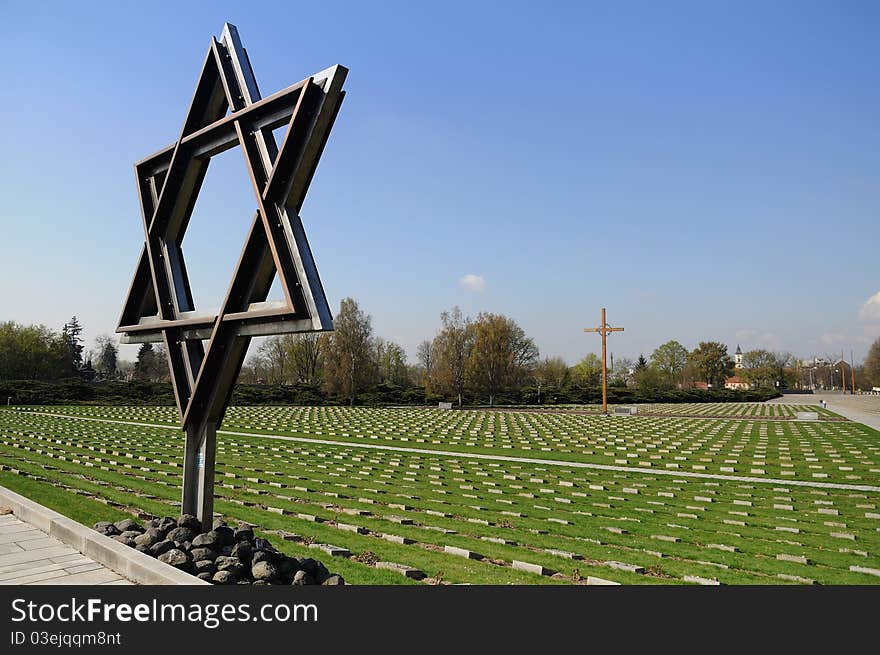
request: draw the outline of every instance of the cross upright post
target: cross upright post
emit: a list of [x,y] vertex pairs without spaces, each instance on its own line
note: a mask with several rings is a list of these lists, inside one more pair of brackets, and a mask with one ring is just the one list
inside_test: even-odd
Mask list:
[[855,395],[855,389],[854,366],[854,359],[853,352],[851,349],[851,360],[850,364],[851,382],[851,395]]
[[606,309],[602,307],[600,327],[594,328],[585,328],[583,332],[594,333],[599,333],[601,337],[602,359],[602,413],[608,415],[607,404],[607,360],[606,356],[607,348],[606,343],[607,335],[612,332],[621,332],[625,329],[621,327],[610,327],[606,321]]

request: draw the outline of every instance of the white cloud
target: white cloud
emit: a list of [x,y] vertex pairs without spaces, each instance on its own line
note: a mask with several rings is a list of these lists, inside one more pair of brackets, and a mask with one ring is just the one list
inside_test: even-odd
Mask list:
[[880,291],[869,298],[862,306],[859,312],[859,319],[863,321],[880,321]]
[[749,340],[753,338],[757,333],[757,331],[750,329],[739,329],[735,334],[736,338],[742,340]]
[[466,274],[459,280],[459,284],[465,289],[476,292],[481,292],[485,290],[486,286],[486,282],[483,277],[475,274]]

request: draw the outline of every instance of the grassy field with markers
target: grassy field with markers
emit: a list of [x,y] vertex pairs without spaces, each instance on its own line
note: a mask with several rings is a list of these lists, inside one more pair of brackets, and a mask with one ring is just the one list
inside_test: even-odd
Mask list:
[[[605,417],[571,408],[542,411],[447,411],[417,408],[231,407],[218,437],[215,512],[253,524],[292,555],[336,545],[340,554],[327,564],[354,584],[415,584],[422,571],[427,582],[491,584],[682,584],[880,584],[880,433],[814,406],[745,404],[640,406],[638,417]],[[53,407],[3,408],[0,414],[0,483],[88,524],[127,513],[176,514],[184,448],[174,407]],[[797,411],[819,411],[819,421],[793,421]]]

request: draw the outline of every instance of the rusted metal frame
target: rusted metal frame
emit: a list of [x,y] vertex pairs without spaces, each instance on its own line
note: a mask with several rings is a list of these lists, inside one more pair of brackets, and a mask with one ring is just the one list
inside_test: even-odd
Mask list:
[[[279,231],[281,249],[288,245],[283,233],[283,219],[277,206],[268,200],[269,194],[278,188],[267,184],[274,168],[281,165],[287,170],[294,170],[289,159],[298,159],[308,137],[308,129],[317,110],[321,92],[316,86],[308,84],[303,87],[298,101],[292,113],[285,145],[276,158],[272,168],[267,168],[266,140],[274,146],[274,136],[244,129],[239,121],[235,121],[236,129],[259,205],[258,218],[253,225],[210,340],[203,367],[197,379],[194,392],[184,416],[184,423],[202,421],[220,425],[251,338],[238,335],[238,323],[252,318],[278,316],[277,312],[248,312],[248,306],[255,301],[261,301],[268,293],[273,273],[277,271],[290,309],[295,310],[293,294],[285,274],[292,273],[296,281],[296,271],[289,271],[284,264],[292,259],[292,253],[283,251],[279,257],[279,244],[275,242],[273,231]],[[225,86],[227,93],[234,93],[239,89],[237,79],[226,79]],[[231,320],[225,320],[229,314],[238,314]],[[299,308],[304,306],[300,295]]]
[[221,42],[226,49],[238,85],[238,89],[246,106],[257,102],[262,98],[246,50],[242,44],[237,28],[227,22],[221,35]]
[[[209,160],[192,162],[188,168],[186,202],[178,203],[177,234],[172,238],[166,239],[164,243],[168,278],[171,282],[174,293],[172,298],[175,304],[175,315],[179,317],[182,313],[194,311],[195,307],[182,249],[183,235],[191,218],[197,197],[207,171]],[[190,393],[192,389],[204,355],[204,347],[200,339],[186,339],[183,333],[179,331],[175,334],[182,352],[182,359]]]
[[[166,346],[176,400],[186,434],[183,495],[183,511],[198,514],[207,530],[212,517],[216,430],[225,413],[252,335],[289,331],[332,329],[332,319],[298,213],[344,95],[341,89],[347,70],[337,65],[317,74],[318,85],[310,78],[261,100],[253,72],[234,26],[226,24],[220,41],[212,39],[178,142],[137,163],[136,170],[146,240],[133,277],[117,330],[144,342],[160,335]],[[182,252],[182,241],[211,157],[238,144],[242,147],[259,207],[218,315],[193,317],[195,307]],[[285,306],[263,305],[277,270],[285,296]],[[280,153],[271,130],[287,122],[289,127]]]
[[[262,167],[263,159],[260,155],[260,134],[246,130],[237,122],[237,129],[259,205],[259,222],[254,224],[236,271],[233,283],[211,338],[203,367],[185,421],[193,419],[194,415],[201,414],[206,422],[216,425],[221,424],[251,338],[240,336],[238,332],[240,322],[279,317],[279,311],[257,312],[246,310],[250,303],[263,300],[268,292],[275,271],[283,281],[285,272],[296,276],[296,271],[286,271],[282,264],[291,260],[293,253],[278,250],[290,247],[283,231],[284,218],[271,198],[273,193],[278,193],[278,187],[268,183],[273,171],[280,165],[292,171],[296,167],[288,162],[299,160],[309,134],[308,129],[318,105],[320,90],[312,85],[304,88],[301,100],[292,115],[287,138],[276,160],[274,168],[268,172]],[[214,383],[202,392],[204,380],[210,380]],[[303,314],[302,310],[293,312],[293,317]],[[300,294],[298,305],[302,308],[302,298]],[[232,310],[236,305],[240,308],[237,313]]]
[[[327,76],[319,82],[325,97],[321,109],[312,128],[312,134],[317,136],[311,139],[304,150],[302,160],[296,174],[289,182],[289,188],[285,190],[286,199],[285,205],[298,215],[301,210],[306,194],[317,167],[318,161],[322,153],[344,97],[344,93],[341,88],[347,75],[347,69],[342,66],[335,66],[328,69]],[[318,79],[320,73],[315,75],[312,79]]]
[[[333,75],[322,80],[323,84],[330,85],[329,96],[335,90],[337,99],[328,120],[323,120],[324,106],[314,128],[322,134],[317,149],[311,141],[305,158],[313,163],[306,168],[308,172],[304,184],[297,185],[300,191],[291,199],[298,212],[310,181],[315,171],[315,163],[323,150],[344,95],[340,89],[343,81],[345,69],[341,67],[332,67]],[[118,332],[124,332],[123,328],[137,324],[135,318],[152,313],[151,309],[155,295],[143,279],[147,271],[146,253],[142,253],[130,286],[128,301],[120,319]],[[296,215],[290,222],[293,238],[300,252],[309,255],[303,263],[303,274],[311,292],[322,294],[321,301],[312,313],[321,315],[321,330],[333,322],[328,312],[320,311],[326,304],[319,278],[299,219]],[[139,182],[149,175],[148,179],[159,179],[167,172],[174,146],[169,147],[143,160],[136,166]],[[260,135],[265,143],[268,158],[274,159],[277,150],[269,128],[260,129]],[[256,84],[245,53],[246,70],[241,77],[249,82],[258,95]],[[286,95],[303,85],[306,80],[266,99],[271,99]],[[145,298],[144,304],[133,302],[133,298]],[[254,93],[249,90],[243,90],[244,94]],[[284,113],[292,113],[292,108]],[[231,56],[234,63],[237,57]],[[237,144],[231,143],[230,148]],[[292,189],[297,188],[291,183]]]
[[[280,166],[284,175],[273,179],[286,181],[286,176],[291,175],[306,148],[312,124],[322,98],[321,89],[309,81],[302,87],[300,95],[292,112],[284,145],[276,157],[271,155],[277,150],[272,132],[242,127],[246,116],[236,116],[234,124],[259,204],[258,216],[262,224],[262,239],[258,224],[253,225],[210,340],[202,369],[199,374],[191,400],[184,414],[184,423],[203,422],[220,425],[251,338],[238,335],[238,322],[254,318],[277,316],[278,312],[254,313],[246,311],[251,302],[263,300],[268,293],[273,273],[277,272],[289,308],[297,315],[308,315],[302,295],[289,281],[298,279],[297,271],[288,266],[294,256],[284,233],[285,217],[270,197],[278,192],[278,185],[268,184],[274,173]],[[258,93],[255,85],[243,92],[237,73],[242,73],[241,61],[234,50],[229,52],[229,67],[223,64],[223,53],[214,45],[224,87],[231,103],[238,99],[246,102],[245,93]],[[228,314],[238,314],[231,320],[225,320]],[[275,267],[269,266],[268,252]]]
[[[262,97],[246,51],[243,46],[236,27],[226,23],[221,37],[221,41],[226,50],[229,69],[224,68],[224,76],[231,74],[239,93],[243,103],[247,106],[259,102]],[[270,170],[274,164],[278,154],[278,149],[271,128],[265,127],[260,128],[254,121],[255,134],[265,169]]]
[[[155,210],[158,196],[157,181],[153,178],[138,181],[138,191],[141,207],[141,216],[145,229],[149,235],[147,226],[148,216],[152,216]],[[178,372],[185,371],[184,355],[178,344],[180,336],[177,330],[162,330],[162,339],[169,362],[169,370]],[[141,260],[150,272],[150,276],[145,278],[147,282],[145,292],[153,291],[156,306],[158,311],[159,296],[155,291],[155,282],[151,290],[149,281],[156,278],[153,275],[153,268],[149,263],[150,252],[147,239],[141,255]],[[190,380],[185,380],[187,388],[182,390],[179,380],[173,385],[178,414],[182,417],[183,415],[180,399],[183,394],[189,395],[189,391],[192,387]],[[158,183],[162,184],[165,180],[164,174]],[[163,275],[163,279],[168,280]]]
[[[239,373],[250,339],[238,339],[231,325],[224,325],[223,320],[225,314],[233,307],[241,311],[246,311],[251,301],[253,281],[256,270],[242,270],[242,263],[246,264],[265,253],[266,238],[264,233],[261,239],[258,227],[259,216],[255,216],[241,255],[233,274],[227,294],[215,320],[208,347],[193,385],[193,393],[183,412],[183,422],[187,429],[188,441],[191,433],[201,438],[220,422],[212,419],[208,410],[217,394],[227,386],[231,389]],[[232,57],[225,45],[212,38],[212,53],[228,106],[236,113],[244,109],[249,103],[240,87],[233,70]],[[233,362],[241,356],[237,366],[230,366],[230,357]]]
[[[260,102],[261,93],[246,51],[242,44],[236,27],[227,23],[221,36],[221,41],[226,50],[230,67],[235,79],[235,84],[246,106]],[[266,250],[258,268],[259,272],[254,282],[253,299],[262,301],[267,297],[276,271],[281,275],[281,271],[275,264],[271,247]],[[278,158],[278,149],[272,130],[268,127],[257,129],[258,125],[254,122],[254,139],[265,171],[272,171]],[[279,329],[288,330],[290,319],[285,317],[284,323],[279,324]],[[242,323],[242,328],[255,323],[249,319]],[[290,113],[291,118],[296,110],[294,106]],[[227,75],[227,69],[224,68],[223,74]],[[256,192],[261,194],[262,189]]]
[[[182,138],[180,143],[188,148],[193,157],[210,157],[239,145],[233,124],[237,120],[243,120],[246,112],[248,122],[256,129],[270,131],[282,126],[289,120],[291,109],[302,88],[311,78],[307,78],[220,120]],[[176,144],[171,144],[140,161],[137,165],[148,175],[154,175],[166,171],[169,167]]]
[[129,286],[129,290],[118,323],[117,333],[127,331],[123,328],[137,321],[143,316],[153,315],[158,311],[155,304],[155,293],[152,288],[151,276],[147,259],[145,246],[142,246],[137,265]]
[[318,272],[299,214],[307,191],[344,97],[342,87],[348,70],[341,66],[334,66],[315,75],[312,79],[319,79],[322,92],[321,106],[310,128],[310,138],[305,144],[294,174],[288,177],[284,191],[283,212],[286,217],[286,236],[293,254],[300,284],[315,330],[332,330],[332,317]]
[[[142,199],[142,208],[154,205],[152,214],[144,213],[145,245],[160,319],[175,320],[192,296],[186,276],[179,266],[181,259],[180,242],[207,169],[207,162],[192,159],[187,148],[180,145],[184,136],[214,122],[226,113],[227,105],[226,97],[220,84],[220,72],[211,48],[207,54],[182,130],[160,188],[152,180],[146,188],[142,182],[137,186],[143,196],[150,187],[159,197],[155,199],[150,193],[149,203]],[[163,331],[172,383],[179,412],[183,416],[194,386],[196,372],[201,364],[203,348],[200,342],[187,342],[177,329],[171,328]]]
[[[236,322],[236,335],[244,337],[257,337],[296,333],[315,332],[313,321],[309,318],[297,318],[291,314],[274,317],[254,317],[230,319],[224,323]],[[181,338],[189,340],[200,340],[207,345],[213,333],[214,323],[212,323],[179,328]],[[123,343],[133,344],[152,343],[163,343],[162,329],[154,329],[150,331],[142,331],[125,337]]]
[[[287,210],[286,192],[298,174],[315,136],[314,127],[320,113],[324,97],[323,90],[311,82],[304,89],[290,120],[281,151],[270,170],[263,169],[259,164],[267,158],[260,142],[259,133],[246,131],[240,122],[236,125],[267,233],[271,236],[270,245],[285,296],[291,308],[297,316],[311,317],[315,329],[327,329],[332,322],[317,272],[298,215]],[[311,289],[317,289],[321,295],[317,302]],[[308,263],[314,271],[314,275],[309,276]],[[296,285],[290,285],[289,280],[298,280]],[[274,138],[270,135],[268,142],[274,144]],[[302,285],[310,285],[305,293]],[[297,233],[301,236],[302,243],[298,242]]]
[[[291,180],[286,196],[287,215],[292,217],[289,221],[292,239],[296,245],[294,251],[299,254],[298,263],[300,267],[300,284],[304,289],[313,323],[313,329],[320,330],[332,329],[332,316],[314,259],[299,214],[307,190],[315,173],[318,161],[322,153],[344,98],[344,92],[340,90],[328,101],[336,104],[331,108],[322,108],[322,112],[317,118],[313,130],[319,133],[320,139],[309,143],[317,143],[318,147],[311,150],[307,146],[299,169],[307,173],[298,185],[295,178]],[[346,74],[342,73],[328,80],[328,84],[341,84]]]
[[[250,303],[263,301],[268,294],[276,270],[282,282],[288,307],[292,308],[277,253],[267,233],[267,224],[264,212],[260,211],[256,215],[210,338],[202,369],[197,378],[192,397],[183,417],[184,423],[207,423],[220,425],[251,338],[238,336],[238,323],[246,318],[229,321],[224,320],[228,314],[247,315]],[[263,187],[269,172],[263,167],[272,162],[252,151],[245,156],[258,199],[262,197],[262,191],[256,180],[260,180]],[[231,67],[220,66],[221,74],[227,94],[247,101]],[[274,150],[274,138],[271,133],[249,132],[247,141],[242,139],[242,130],[239,121],[235,121],[239,142],[244,151],[247,142],[252,149],[260,139],[263,148],[268,140]],[[299,100],[291,115],[296,116],[303,97],[307,95],[307,85],[302,88]],[[223,56],[215,47],[218,58]]]
[[[192,397],[183,417],[184,424],[213,420],[217,426],[221,423],[227,401],[250,342],[250,337],[239,337],[237,333],[237,322],[223,322],[222,317],[229,313],[246,312],[255,292],[267,295],[274,272],[274,263],[269,252],[268,242],[261,219],[257,213],[254,219],[218,318],[213,327],[201,369],[197,378]],[[235,370],[235,377],[227,374]],[[267,277],[270,283],[265,283]]]
[[[311,315],[297,286],[299,278],[294,261],[294,255],[285,233],[287,218],[278,205],[277,186],[270,186],[269,181],[274,170],[281,166],[290,174],[295,167],[309,134],[308,128],[318,108],[321,92],[315,85],[306,85],[289,122],[287,137],[272,169],[264,169],[259,143],[254,132],[236,121],[236,127],[262,219],[283,292],[288,305],[294,313],[303,316]],[[276,198],[271,197],[274,191]]]
[[[145,234],[145,253],[149,266],[152,285],[156,299],[159,318],[174,320],[175,312],[167,273],[162,239],[150,232],[150,217],[155,216],[155,212],[149,217],[145,212],[142,217]],[[166,351],[177,408],[181,416],[191,393],[191,385],[188,379],[178,332],[174,329],[164,329],[161,334]],[[144,195],[144,185],[139,185],[140,194]],[[142,208],[147,206],[147,200],[142,197]]]
[[265,180],[261,182],[262,186],[257,192],[267,201],[282,205],[286,204],[286,193],[302,159],[309,142],[314,121],[319,111],[323,93],[320,87],[310,81],[304,88],[290,119],[280,150]]
[[[135,272],[130,289],[129,300],[121,318],[119,331],[127,331],[123,328],[132,328],[136,323],[124,319],[139,317],[149,312],[137,311],[140,307],[133,307],[132,299],[137,297],[146,298],[146,305],[150,305],[149,298],[155,297],[155,293],[149,293],[149,285],[142,280],[147,263],[142,251],[141,262]],[[325,128],[317,130],[323,133],[318,148],[313,147],[314,141],[310,141],[311,161],[315,161],[323,148],[344,94],[340,91],[334,108],[323,126],[319,125],[320,121],[316,121],[316,126]],[[306,240],[297,238],[300,233],[304,236],[299,219],[295,216],[291,222],[291,229],[300,252],[311,255]],[[305,276],[313,293],[317,291],[323,293],[318,277],[311,275],[309,269],[314,269],[314,263],[309,256],[305,263]],[[300,192],[290,199],[295,206],[301,204],[308,182],[314,173],[315,165],[308,166],[307,181],[299,186]],[[324,85],[341,86],[342,77],[335,71],[344,70],[341,66],[329,70],[334,71],[333,75],[323,80]],[[150,165],[150,157],[139,164],[138,177],[140,181],[144,179],[140,167]],[[330,319],[327,315],[320,323],[330,324]],[[153,180],[163,175],[164,171],[160,171]],[[274,147],[274,139],[270,139],[269,144]],[[151,325],[150,330],[155,331],[157,327]],[[136,293],[137,288],[142,289],[141,293]],[[292,191],[296,188],[292,183]],[[139,325],[136,329],[142,329]]]
[[[120,318],[118,332],[135,325],[139,317],[153,313],[149,311],[154,303],[155,293],[144,278],[149,272],[146,252],[142,252],[129,289],[128,300]],[[175,150],[175,144],[144,159],[136,165],[136,173],[140,184],[165,177]],[[286,118],[292,115],[294,92],[300,90],[307,80],[303,81],[267,98],[275,107],[282,99],[289,104],[282,112]],[[273,124],[260,130],[260,136],[267,153],[270,167],[278,153],[271,130],[283,123]],[[236,59],[223,52],[223,45],[213,41],[212,46],[212,55],[220,68],[225,68],[221,60]],[[248,61],[244,79],[251,81],[251,89],[242,91],[250,99],[254,92],[259,93]],[[191,154],[199,159],[205,155],[196,147]],[[233,147],[239,143],[235,134],[234,141],[230,141],[228,146]],[[185,276],[185,266],[181,257],[181,269]],[[152,216],[155,203],[146,214]],[[191,213],[191,208],[183,214],[188,218]],[[203,157],[207,167],[208,157]],[[191,295],[188,305],[192,307]],[[188,283],[184,287],[188,291],[189,287]],[[135,298],[144,300],[135,302]],[[201,181],[196,185],[200,187]],[[184,222],[182,229],[186,227]],[[243,109],[246,113],[248,108]]]
[[[122,312],[119,319],[117,332],[123,332],[122,327],[137,322],[141,317],[159,313],[156,303],[156,294],[152,287],[150,267],[147,258],[146,245],[143,244]],[[146,175],[135,165],[135,176],[138,187],[138,194],[142,217],[153,214],[161,187],[164,182],[165,174],[161,173],[151,176]]]
[[[217,423],[206,416],[203,405],[194,402],[197,390],[205,388],[212,392],[225,382],[220,378],[228,369],[225,344],[215,340],[222,329],[221,322],[225,310],[222,306],[215,320],[207,351],[200,359],[197,367],[188,372],[191,376],[191,393],[185,405],[181,407],[181,418],[185,433],[184,466],[182,497],[182,509],[184,513],[192,513],[200,517],[204,529],[209,529],[213,511],[213,490]],[[239,110],[242,106],[242,98],[235,87],[229,85],[228,56],[213,37],[209,57],[213,58],[219,84],[225,99],[224,106]],[[219,371],[219,375],[205,375],[206,370],[214,368],[205,364],[219,358],[224,364]],[[173,155],[168,170],[174,170],[175,159]],[[238,339],[233,339],[233,344],[242,347]]]

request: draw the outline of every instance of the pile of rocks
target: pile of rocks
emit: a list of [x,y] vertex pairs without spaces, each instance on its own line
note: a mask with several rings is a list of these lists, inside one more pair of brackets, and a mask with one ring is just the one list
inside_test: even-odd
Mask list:
[[176,519],[167,517],[150,520],[142,526],[132,519],[124,519],[114,523],[103,521],[93,525],[96,531],[172,566],[215,584],[292,585],[345,585],[341,576],[330,573],[323,563],[315,559],[291,557],[280,552],[264,539],[255,537],[251,527],[243,524],[236,528],[229,527],[223,520],[215,520],[211,531],[201,532],[201,522],[193,516],[185,514]]

